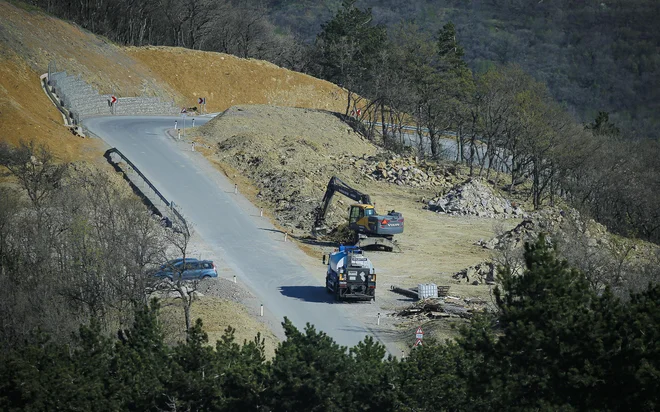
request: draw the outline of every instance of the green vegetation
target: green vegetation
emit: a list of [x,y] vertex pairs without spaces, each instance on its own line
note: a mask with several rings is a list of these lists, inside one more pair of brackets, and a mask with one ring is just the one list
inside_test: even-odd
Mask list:
[[632,296],[626,304],[606,290],[599,294],[591,289],[583,274],[568,267],[542,237],[535,243],[525,246],[526,271],[517,277],[504,267],[500,286],[496,288],[497,312],[480,315],[462,328],[457,342],[427,342],[402,360],[385,357],[384,347],[368,338],[351,349],[338,346],[332,339],[309,324],[303,332],[296,329],[286,318],[283,324],[288,339],[280,344],[272,361],[266,361],[261,336],[242,344],[235,343],[231,327],[214,346],[209,346],[200,320],[191,329],[188,340],[172,348],[164,345],[157,319],[159,304],[156,300],[136,312],[132,327],[118,331],[118,339],[105,338],[97,321],[81,327],[72,343],[64,346],[39,335],[30,345],[12,347],[0,354],[0,410],[45,410],[65,407],[70,410],[343,410],[407,410],[412,411],[475,410],[656,410],[660,401],[660,349],[657,343],[660,336],[660,287],[655,286]]
[[[448,22],[455,23],[458,40],[465,48],[466,61],[473,70],[481,72],[495,64],[518,64],[537,80],[547,84],[552,96],[575,113],[581,122],[589,122],[602,110],[610,113],[614,122],[633,137],[659,138],[660,93],[655,85],[660,84],[660,30],[656,22],[660,14],[660,3],[654,0],[566,1],[526,2],[507,0],[467,1],[448,0],[444,1],[414,0],[404,2],[391,0],[361,0],[356,6],[371,9],[374,22],[392,29],[402,22],[414,22],[421,28],[420,33],[436,33]],[[276,25],[288,28],[310,44],[322,26],[340,6],[340,0],[327,0],[316,2],[271,0],[271,19]]]

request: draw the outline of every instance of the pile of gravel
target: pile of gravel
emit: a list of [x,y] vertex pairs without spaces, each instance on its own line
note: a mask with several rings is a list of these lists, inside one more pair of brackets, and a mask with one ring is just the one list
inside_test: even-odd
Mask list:
[[443,196],[430,200],[425,208],[434,211],[454,215],[469,215],[481,217],[496,218],[518,218],[526,216],[524,212],[519,206],[513,204],[506,199],[494,193],[490,187],[477,179],[469,179],[465,182],[455,186]]
[[249,297],[249,293],[246,288],[234,283],[233,281],[219,277],[214,279],[207,279],[200,281],[197,290],[200,293],[205,296],[211,296],[236,302],[241,303],[243,299]]

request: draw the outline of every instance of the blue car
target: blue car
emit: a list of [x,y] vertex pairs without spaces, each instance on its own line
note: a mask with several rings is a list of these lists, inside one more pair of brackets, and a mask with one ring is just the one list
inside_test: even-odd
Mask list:
[[196,280],[210,278],[215,278],[218,276],[216,268],[212,260],[199,260],[195,258],[179,258],[168,262],[167,264],[161,266],[160,270],[153,275],[156,277],[163,278],[167,278],[171,280],[178,280],[180,276],[181,280]]

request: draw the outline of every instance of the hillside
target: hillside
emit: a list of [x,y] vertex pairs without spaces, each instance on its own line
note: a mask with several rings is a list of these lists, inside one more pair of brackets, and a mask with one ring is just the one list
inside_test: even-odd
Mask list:
[[[0,0],[0,125],[2,129],[0,142],[15,145],[20,141],[32,141],[46,145],[61,162],[85,161],[96,163],[106,170],[111,170],[102,155],[106,147],[102,141],[73,136],[63,124],[62,116],[50,101],[40,86],[40,76],[48,71],[49,62],[54,62],[57,70],[65,70],[69,73],[79,75],[103,93],[114,93],[119,96],[152,95],[175,99],[181,105],[193,105],[199,95],[207,96],[207,110],[212,111],[223,110],[233,104],[260,102],[334,109],[343,106],[344,98],[341,89],[328,83],[263,62],[214,53],[195,52],[183,49],[153,48],[138,49],[118,46],[77,27],[35,10],[22,8]],[[232,309],[232,317],[219,317],[216,312],[225,310],[228,304],[211,297],[202,301],[192,310],[201,314],[207,323],[209,335],[216,339],[229,323],[238,327],[259,322],[250,321],[244,309]],[[271,355],[275,344],[269,331],[261,331],[268,338],[267,349]],[[179,75],[172,65],[183,67]],[[251,331],[260,330],[256,325]],[[240,339],[252,337],[240,335]],[[221,256],[215,260],[220,264]]]
[[196,105],[197,97],[207,97],[207,111],[221,111],[235,104],[272,104],[333,110],[343,110],[345,102],[344,91],[332,84],[261,61],[244,59],[217,53],[201,52],[178,48],[139,48],[121,47],[74,25],[52,17],[38,10],[22,8],[4,1],[0,1],[0,103],[0,123],[4,127],[0,140],[15,143],[21,139],[34,140],[48,144],[62,160],[93,159],[100,149],[92,142],[73,138],[62,124],[61,117],[39,86],[39,76],[48,71],[49,63],[54,62],[57,70],[79,75],[102,93],[113,93],[121,97],[140,95],[159,96],[189,107]]
[[[391,312],[402,304],[398,296],[386,291],[393,285],[412,287],[423,281],[452,286],[452,293],[461,298],[488,299],[490,288],[484,281],[466,282],[453,278],[454,274],[489,259],[491,252],[474,243],[511,228],[519,222],[515,219],[487,218],[479,214],[454,216],[432,212],[423,200],[438,198],[465,181],[466,176],[456,167],[422,161],[409,157],[394,157],[357,134],[330,111],[344,111],[346,97],[343,90],[335,85],[258,60],[242,59],[224,54],[163,47],[120,47],[69,24],[35,11],[0,2],[0,74],[0,121],[3,127],[2,141],[15,143],[20,139],[31,139],[46,144],[63,160],[87,160],[102,162],[102,142],[72,136],[61,123],[61,117],[39,86],[39,76],[47,71],[49,62],[55,62],[58,69],[79,75],[102,92],[113,92],[121,96],[145,94],[174,99],[179,105],[195,106],[197,97],[207,97],[207,111],[226,111],[204,127],[197,139],[208,158],[241,186],[243,192],[282,228],[299,240],[302,248],[317,259],[333,246],[320,246],[307,238],[313,213],[331,176],[336,175],[358,189],[370,194],[381,211],[400,210],[406,218],[406,231],[398,238],[403,254],[374,253],[373,259],[380,272],[380,307]],[[338,198],[330,211],[328,221],[334,227],[344,222],[348,200]],[[322,285],[323,268],[315,267],[310,270]],[[359,305],[352,309],[360,313]]]
[[161,47],[133,47],[125,49],[127,54],[141,63],[175,90],[179,96],[183,96],[182,105],[197,106],[197,97],[206,97],[207,112],[218,112],[239,104],[263,104],[320,109],[343,112],[346,104],[345,95],[342,89],[331,83],[306,75],[281,68],[265,61],[239,58],[228,54],[196,51],[181,48]]
[[[444,1],[416,0],[404,2],[394,1],[358,0],[355,5],[360,8],[371,8],[375,23],[384,25],[393,33],[401,22],[414,21],[423,33],[436,33],[449,20],[456,25],[458,42],[465,48],[465,58],[473,70],[481,70],[493,64],[517,63],[537,79],[547,83],[554,97],[572,109],[582,122],[592,121],[600,110],[612,113],[614,122],[637,136],[659,138],[660,95],[656,86],[660,81],[660,34],[657,23],[660,13],[660,2],[653,0],[565,1],[545,1],[526,2],[503,0],[481,1]],[[270,0],[270,17],[276,25],[289,30],[311,44],[322,27],[340,7],[341,0],[310,1],[306,0],[286,1]]]
[[[378,306],[352,305],[346,309],[363,322],[371,322],[380,308],[389,315],[412,303],[389,290],[391,286],[414,287],[419,283],[433,282],[439,285],[450,285],[452,296],[488,301],[491,288],[482,281],[475,285],[453,279],[454,273],[488,259],[491,252],[474,243],[494,236],[496,227],[504,231],[512,228],[520,221],[516,219],[486,219],[473,216],[451,216],[424,210],[423,198],[429,199],[463,181],[465,176],[454,168],[405,157],[395,157],[357,134],[333,114],[320,111],[259,105],[233,107],[200,128],[196,139],[207,158],[239,185],[240,191],[274,220],[276,224],[299,242],[299,246],[318,262],[308,269],[321,285],[326,271],[320,263],[322,254],[331,252],[337,243],[327,243],[335,236],[314,240],[310,238],[315,211],[332,176],[337,176],[350,186],[370,195],[380,213],[395,210],[403,213],[405,220],[405,233],[395,236],[402,253],[368,252],[378,271]],[[327,215],[328,228],[336,228],[345,223],[352,199],[336,194]],[[405,320],[392,320],[380,328],[404,342],[412,325]],[[433,322],[426,325],[435,331],[430,335],[444,338],[453,335],[447,322]],[[388,170],[398,169],[401,177],[400,183],[377,178],[383,175],[379,165]],[[408,169],[420,177],[406,179]],[[418,173],[414,169],[425,170],[426,177]]]

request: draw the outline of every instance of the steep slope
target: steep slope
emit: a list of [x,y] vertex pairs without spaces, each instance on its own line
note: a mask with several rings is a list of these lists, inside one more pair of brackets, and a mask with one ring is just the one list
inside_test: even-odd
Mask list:
[[143,94],[174,98],[178,96],[157,77],[150,73],[149,69],[126,54],[123,47],[117,46],[74,25],[52,17],[40,11],[26,10],[5,2],[0,2],[0,43],[13,50],[22,57],[32,70],[40,74],[47,72],[49,63],[54,62],[58,70],[65,70],[71,74],[79,74],[88,82],[104,93],[114,92],[121,96],[129,96]]
[[336,85],[307,75],[281,68],[265,61],[240,58],[225,54],[166,47],[128,48],[127,53],[141,62],[175,89],[177,93],[185,97],[185,105],[196,106],[198,97],[206,97],[207,108],[209,112],[223,111],[235,104],[263,104],[321,109],[343,112],[346,106],[346,96],[344,91]]
[[16,145],[21,141],[29,141],[33,140],[46,145],[61,161],[88,160],[100,157],[100,142],[88,139],[84,140],[73,136],[63,124],[63,118],[59,112],[46,96],[40,85],[39,74],[30,68],[25,61],[14,53],[0,45],[0,141],[7,142],[12,145]]
[[198,97],[207,97],[207,111],[220,111],[236,104],[260,103],[343,111],[345,103],[345,95],[342,89],[330,83],[277,67],[267,62],[241,59],[228,55],[162,47],[128,48],[115,45],[76,26],[50,16],[40,11],[0,1],[0,125],[2,129],[0,140],[14,144],[21,140],[34,140],[45,143],[63,160],[100,158],[100,146],[98,142],[86,141],[72,136],[62,124],[62,119],[39,86],[39,76],[48,71],[49,63],[54,62],[57,70],[79,75],[102,93],[113,93],[121,97],[141,95],[155,96],[175,100],[179,105],[194,106]]

